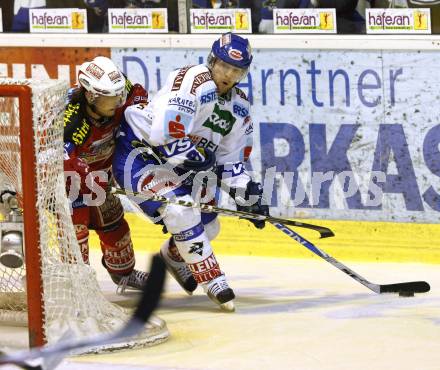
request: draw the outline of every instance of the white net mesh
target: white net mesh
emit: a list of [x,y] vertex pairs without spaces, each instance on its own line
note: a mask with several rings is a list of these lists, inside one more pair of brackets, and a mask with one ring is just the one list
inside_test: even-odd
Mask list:
[[[17,98],[0,96],[0,174],[0,191],[11,188],[17,191],[20,207],[26,209],[22,196],[22,182],[20,168],[22,161],[34,161],[37,178],[37,209],[39,225],[38,237],[41,250],[42,287],[44,320],[43,328],[47,343],[56,342],[67,330],[71,330],[79,337],[108,332],[118,329],[129,318],[129,311],[106,300],[99,287],[94,270],[83,262],[71,218],[69,206],[65,191],[63,168],[63,124],[62,115],[66,99],[67,83],[53,80],[39,81],[0,79],[0,85],[11,84],[24,84],[32,87],[32,100],[33,130],[36,158],[20,158],[20,147],[19,130],[20,124],[31,124],[20,121]],[[0,263],[0,322],[25,324],[27,319],[27,305],[25,280],[26,268],[8,268]],[[169,336],[164,322],[157,318],[150,321],[144,334],[131,342],[112,346],[112,348],[122,348],[159,343]]]

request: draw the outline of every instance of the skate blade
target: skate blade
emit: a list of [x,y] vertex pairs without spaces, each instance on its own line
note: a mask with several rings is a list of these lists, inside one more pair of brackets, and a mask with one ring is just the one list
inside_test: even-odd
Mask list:
[[235,308],[234,301],[232,300],[225,303],[220,304],[220,307],[222,311],[227,312],[234,312],[235,310]]

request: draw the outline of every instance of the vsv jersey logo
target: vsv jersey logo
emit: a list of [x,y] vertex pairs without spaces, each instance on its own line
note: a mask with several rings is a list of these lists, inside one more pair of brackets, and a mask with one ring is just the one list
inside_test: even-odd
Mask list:
[[188,150],[193,144],[189,138],[186,138],[182,140],[177,140],[166,145],[160,146],[159,149],[166,157],[170,157],[184,152]]
[[211,129],[211,130],[224,136],[230,133],[236,120],[232,113],[226,110],[221,110],[216,103],[213,112],[209,118],[202,125]]

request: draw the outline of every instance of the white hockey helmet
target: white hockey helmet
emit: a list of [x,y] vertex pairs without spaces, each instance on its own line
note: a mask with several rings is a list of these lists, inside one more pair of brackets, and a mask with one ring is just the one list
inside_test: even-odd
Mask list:
[[87,91],[92,95],[93,99],[99,96],[119,96],[124,97],[126,94],[125,83],[126,85],[126,80],[123,74],[113,62],[113,61],[106,57],[98,56],[91,61],[83,63],[80,67],[78,73],[78,83]]

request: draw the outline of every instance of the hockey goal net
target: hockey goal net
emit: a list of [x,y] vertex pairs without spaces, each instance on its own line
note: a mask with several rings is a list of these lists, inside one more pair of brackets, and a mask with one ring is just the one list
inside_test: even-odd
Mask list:
[[[35,346],[55,342],[68,331],[78,338],[117,330],[128,320],[130,312],[126,309],[109,302],[100,290],[94,269],[83,262],[71,219],[69,204],[66,196],[63,169],[63,112],[66,99],[67,83],[55,80],[36,81],[4,79],[0,78],[0,192],[7,188],[16,191],[19,208],[23,212],[24,264],[19,267],[6,266],[0,262],[0,325],[27,325],[29,335],[25,345]],[[150,345],[162,342],[169,336],[165,323],[158,318],[152,318],[142,335],[129,341],[111,346],[111,349]],[[22,343],[2,332],[0,346],[12,348],[23,347]],[[94,348],[94,352],[110,348]],[[4,244],[0,251],[4,252]]]

